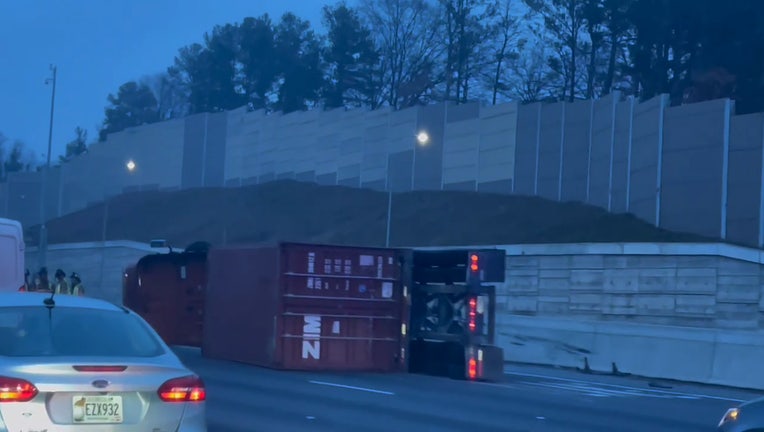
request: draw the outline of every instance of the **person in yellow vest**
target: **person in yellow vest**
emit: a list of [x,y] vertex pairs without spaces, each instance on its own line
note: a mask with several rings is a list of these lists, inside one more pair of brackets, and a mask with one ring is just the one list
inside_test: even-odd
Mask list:
[[66,280],[66,276],[65,272],[61,269],[57,269],[55,275],[55,282],[54,289],[56,294],[64,294],[66,295],[71,294],[68,284]]
[[77,296],[85,296],[85,290],[81,283],[81,279],[78,273],[74,272],[70,275],[71,283],[71,294]]

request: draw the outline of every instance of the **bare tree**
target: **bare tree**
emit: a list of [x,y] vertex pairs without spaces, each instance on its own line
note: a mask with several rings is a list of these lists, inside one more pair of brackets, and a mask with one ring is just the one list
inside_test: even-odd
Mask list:
[[578,0],[524,0],[530,9],[543,18],[544,26],[543,31],[550,36],[556,54],[549,59],[552,68],[564,78],[565,84],[562,90],[561,97],[572,102],[580,92],[578,85],[580,77],[579,72],[579,65],[582,55],[581,38],[585,31],[586,23],[586,1]]
[[548,59],[550,54],[543,41],[529,47],[514,61],[510,65],[511,78],[507,82],[506,89],[503,93],[510,98],[526,103],[536,102],[544,100],[556,99],[553,92],[561,83],[558,75],[548,66]]
[[469,90],[473,81],[487,68],[493,63],[493,47],[487,46],[498,35],[496,18],[499,14],[500,0],[438,0],[441,7],[441,27],[445,56],[444,80],[445,84],[444,97],[448,100],[454,100],[458,103],[466,102],[469,98]]
[[523,28],[520,24],[522,16],[515,15],[513,8],[515,2],[511,0],[501,0],[498,5],[497,19],[490,27],[490,39],[494,42],[489,49],[493,51],[492,55],[494,64],[493,68],[488,67],[484,68],[484,77],[490,89],[492,104],[496,105],[499,94],[508,90],[506,71],[511,68],[512,64],[517,62],[527,41],[523,36]]
[[608,51],[607,70],[603,79],[603,93],[608,94],[612,91],[613,87],[619,87],[618,81],[625,78],[619,73],[623,66],[629,64],[629,47],[633,39],[633,28],[628,15],[629,9],[635,0],[603,0],[604,14],[604,21],[607,28],[606,37]]
[[438,29],[437,12],[426,0],[364,0],[360,8],[368,23],[380,53],[380,73],[383,77],[385,98],[391,107],[396,108],[418,104],[426,101],[438,82],[436,66],[440,63],[442,45],[438,40],[439,33]]

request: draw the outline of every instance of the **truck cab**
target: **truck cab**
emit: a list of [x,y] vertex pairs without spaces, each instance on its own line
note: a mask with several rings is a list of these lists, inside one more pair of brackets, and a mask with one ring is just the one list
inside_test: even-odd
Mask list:
[[21,291],[25,286],[25,278],[24,274],[25,262],[25,247],[21,222],[9,219],[0,218],[0,292]]

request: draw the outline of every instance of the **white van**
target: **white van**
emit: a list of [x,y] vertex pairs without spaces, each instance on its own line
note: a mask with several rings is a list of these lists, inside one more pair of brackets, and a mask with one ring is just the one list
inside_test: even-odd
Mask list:
[[21,223],[17,221],[8,219],[0,218],[0,292],[18,291],[25,283],[24,271],[25,267],[25,244],[23,238],[23,232]]

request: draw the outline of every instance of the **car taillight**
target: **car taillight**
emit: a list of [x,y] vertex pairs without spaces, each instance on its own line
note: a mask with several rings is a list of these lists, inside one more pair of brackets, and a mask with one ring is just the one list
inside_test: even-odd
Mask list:
[[205,401],[206,397],[206,392],[204,384],[201,378],[194,375],[172,379],[167,381],[159,388],[158,393],[160,399],[166,402],[198,402]]
[[27,290],[26,285],[22,285],[18,290],[20,292],[26,292]]
[[0,403],[9,402],[27,402],[33,399],[38,393],[38,389],[31,383],[27,381],[19,379],[6,377],[0,377]]

